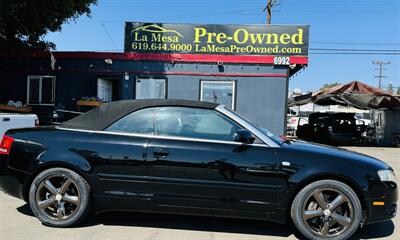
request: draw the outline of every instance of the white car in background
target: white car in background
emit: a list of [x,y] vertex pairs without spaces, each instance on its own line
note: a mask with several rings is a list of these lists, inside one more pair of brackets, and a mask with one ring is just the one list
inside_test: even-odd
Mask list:
[[298,126],[300,125],[307,124],[308,122],[308,117],[300,116],[288,116],[287,119],[287,135],[294,136]]
[[8,113],[0,113],[0,136],[3,136],[5,132],[9,130],[9,129],[24,128],[39,126],[39,121],[37,115],[33,114],[28,114]]

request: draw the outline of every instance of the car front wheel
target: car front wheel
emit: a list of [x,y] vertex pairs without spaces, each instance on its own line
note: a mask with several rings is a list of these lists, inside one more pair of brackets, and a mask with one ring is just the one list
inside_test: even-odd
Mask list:
[[88,214],[89,210],[90,187],[84,178],[75,172],[71,170],[63,168],[52,168],[44,171],[37,175],[31,185],[29,193],[29,204],[34,214],[43,224],[54,227],[67,227],[75,224],[82,220]]
[[334,180],[321,180],[309,184],[298,193],[293,201],[291,208],[291,217],[294,224],[301,234],[309,239],[322,240],[320,239],[342,240],[350,238],[356,232],[360,225],[362,218],[362,209],[360,201],[358,197],[351,187],[341,182]]

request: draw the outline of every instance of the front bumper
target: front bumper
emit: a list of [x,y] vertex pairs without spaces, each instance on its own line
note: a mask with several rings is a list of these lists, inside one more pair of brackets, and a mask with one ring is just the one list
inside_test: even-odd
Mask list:
[[365,202],[367,207],[367,217],[366,224],[381,222],[389,220],[395,217],[397,212],[398,188],[396,182],[381,182],[380,184],[374,187],[374,191],[373,197],[368,198]]
[[24,194],[23,196],[24,188],[24,184],[30,175],[27,173],[12,169],[10,169],[7,165],[7,156],[5,155],[0,155],[0,190],[14,197],[21,198],[19,199],[24,199]]

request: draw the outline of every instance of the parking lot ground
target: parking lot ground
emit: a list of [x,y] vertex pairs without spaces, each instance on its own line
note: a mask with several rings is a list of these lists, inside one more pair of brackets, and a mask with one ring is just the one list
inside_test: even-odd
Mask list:
[[[43,226],[33,215],[28,205],[24,202],[0,192],[0,240],[70,240],[96,240],[105,239],[109,240],[126,239],[132,240],[141,239],[156,240],[160,239],[171,240],[182,240],[191,239],[195,240],[222,239],[231,240],[281,239],[285,238],[296,239],[298,235],[294,233],[290,226],[269,223],[261,221],[204,217],[133,213],[110,213],[97,216],[91,216],[80,225],[72,228],[59,229]],[[398,216],[392,221],[367,226],[356,234],[355,239],[391,239],[396,240],[400,239],[400,221]],[[390,164],[396,172],[400,176],[400,148],[347,147],[345,148],[379,158]]]

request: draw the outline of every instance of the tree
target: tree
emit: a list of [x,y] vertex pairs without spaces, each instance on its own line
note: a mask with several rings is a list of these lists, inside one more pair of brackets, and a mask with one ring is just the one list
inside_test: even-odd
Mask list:
[[82,14],[90,15],[90,4],[97,4],[97,0],[17,0],[0,0],[0,49],[54,49],[56,44],[44,40],[42,36],[50,32],[61,31],[61,24],[77,19]]
[[324,90],[335,86],[341,85],[341,83],[337,82],[333,82],[335,83],[327,83],[323,84],[323,85],[320,89],[320,90]]
[[398,87],[397,90],[397,94],[400,95],[400,87]]

